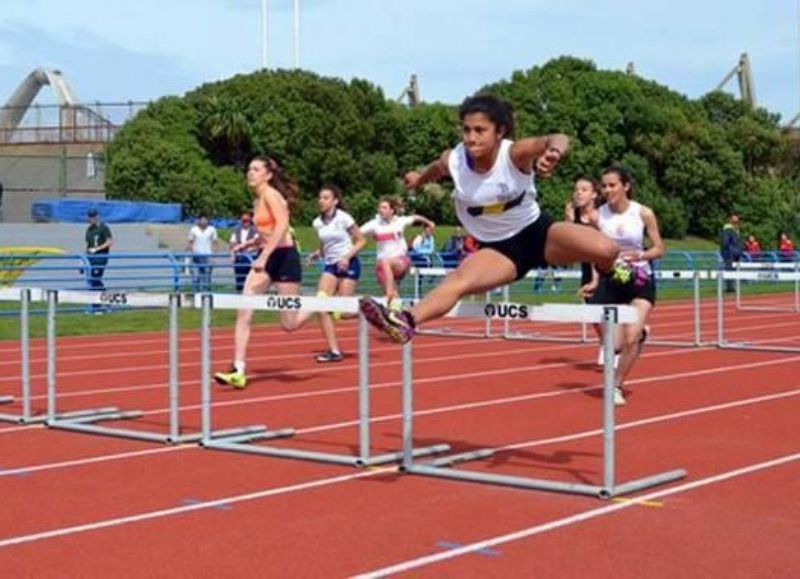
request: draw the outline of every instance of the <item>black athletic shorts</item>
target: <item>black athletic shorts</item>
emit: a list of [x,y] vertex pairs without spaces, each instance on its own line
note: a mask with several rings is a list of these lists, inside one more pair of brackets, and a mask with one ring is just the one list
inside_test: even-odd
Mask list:
[[544,256],[547,234],[554,221],[547,213],[542,212],[537,220],[509,239],[493,242],[486,242],[478,241],[479,248],[491,248],[500,253],[512,261],[516,268],[517,274],[515,279],[521,279],[532,269],[548,267]]
[[274,250],[268,259],[266,265],[266,272],[269,276],[272,282],[293,282],[300,283],[302,280],[302,272],[300,255],[296,247],[279,247]]
[[601,275],[599,279],[598,285],[593,295],[586,300],[586,303],[599,305],[610,304],[629,304],[635,299],[643,299],[648,301],[654,306],[656,302],[656,288],[652,275],[643,286],[636,288],[633,283],[625,284],[620,284],[616,282],[608,275]]

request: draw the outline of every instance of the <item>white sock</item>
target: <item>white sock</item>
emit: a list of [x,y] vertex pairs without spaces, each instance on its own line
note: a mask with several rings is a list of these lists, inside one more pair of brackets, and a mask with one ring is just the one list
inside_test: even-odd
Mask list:
[[245,371],[245,362],[243,361],[238,360],[234,361],[234,367],[236,371],[243,374]]

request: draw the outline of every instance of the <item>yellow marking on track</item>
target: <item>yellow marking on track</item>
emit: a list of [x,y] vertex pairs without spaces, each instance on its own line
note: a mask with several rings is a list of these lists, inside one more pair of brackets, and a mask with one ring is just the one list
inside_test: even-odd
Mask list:
[[638,504],[642,506],[653,507],[659,508],[664,506],[664,503],[659,501],[646,500],[634,499],[622,497],[616,497],[612,498],[612,502],[623,503],[634,503]]

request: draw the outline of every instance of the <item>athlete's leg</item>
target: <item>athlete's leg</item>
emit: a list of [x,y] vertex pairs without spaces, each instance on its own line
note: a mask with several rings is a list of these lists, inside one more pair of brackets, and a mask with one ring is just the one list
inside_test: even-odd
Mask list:
[[590,262],[595,264],[600,271],[610,271],[619,252],[615,243],[600,232],[591,228],[567,222],[556,222],[548,230],[544,254],[545,259],[549,265],[567,265],[578,262]]
[[646,299],[636,298],[629,304],[637,309],[639,318],[637,322],[633,324],[620,325],[618,335],[620,339],[618,346],[620,353],[619,363],[616,372],[616,378],[617,386],[621,387],[632,369],[642,350],[643,342],[642,338],[644,329],[649,315],[654,305]]
[[416,324],[443,316],[465,295],[483,293],[512,282],[517,276],[516,266],[511,260],[492,248],[484,248],[473,254],[469,259],[465,260],[436,287],[410,310]]

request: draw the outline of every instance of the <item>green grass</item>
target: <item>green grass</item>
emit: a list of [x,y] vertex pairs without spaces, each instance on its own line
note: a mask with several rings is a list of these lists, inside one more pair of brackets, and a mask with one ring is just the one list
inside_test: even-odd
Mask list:
[[[56,336],[98,335],[105,334],[150,332],[168,332],[168,313],[164,310],[137,309],[118,310],[100,315],[88,315],[82,311],[76,312],[72,309],[59,311],[56,320]],[[42,304],[32,304],[30,318],[30,337],[41,338],[46,335],[46,316]],[[0,340],[18,340],[20,335],[19,317],[15,315],[1,315],[0,320]],[[184,309],[179,311],[179,328],[185,331],[200,331],[200,311]],[[235,320],[235,311],[214,311],[212,318],[212,327],[231,327]],[[254,316],[254,324],[265,323],[271,324],[277,322],[277,314],[270,312],[256,312]],[[11,304],[6,303],[0,308],[3,313],[17,311]]]

